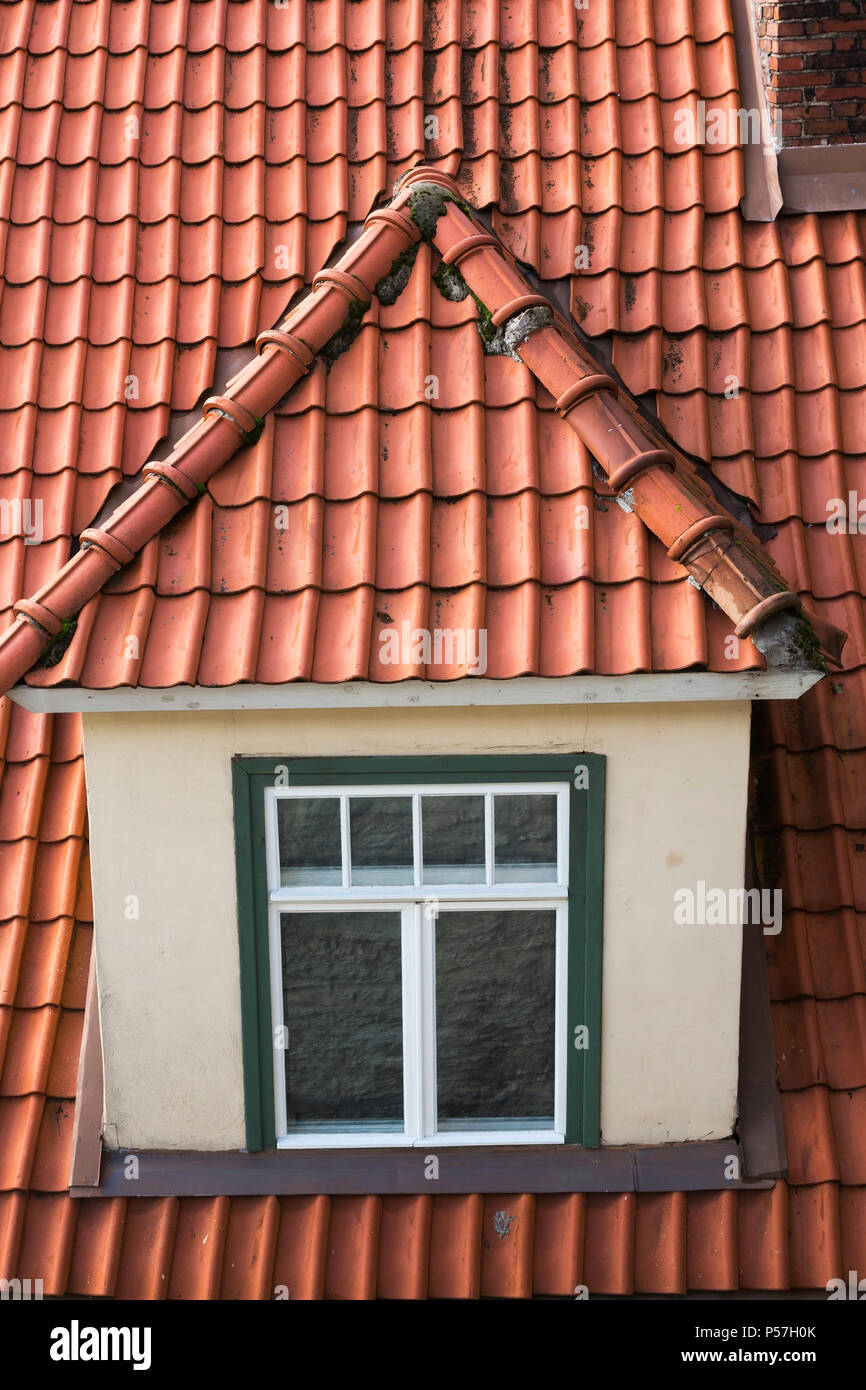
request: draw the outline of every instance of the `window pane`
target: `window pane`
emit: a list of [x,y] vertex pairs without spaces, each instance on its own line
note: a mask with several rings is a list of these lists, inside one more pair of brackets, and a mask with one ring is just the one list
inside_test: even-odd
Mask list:
[[351,797],[350,802],[350,832],[351,880],[353,885],[411,884],[414,879],[412,840],[412,805],[409,797]]
[[555,912],[546,910],[440,912],[436,925],[437,1078],[439,1129],[473,1127],[476,1121],[545,1121],[548,1128],[553,1122],[555,1026]]
[[556,796],[552,794],[534,795],[508,795],[494,796],[494,826],[495,882],[557,882]]
[[365,1124],[373,1128],[403,1128],[403,1072],[401,918],[398,912],[281,913],[282,977],[286,1043],[285,1058],[288,1126]]
[[277,799],[277,815],[281,886],[340,884],[342,880],[341,867],[340,817],[339,798],[304,798],[282,797]]
[[424,883],[460,883],[485,882],[484,796],[447,796],[425,796],[421,798]]

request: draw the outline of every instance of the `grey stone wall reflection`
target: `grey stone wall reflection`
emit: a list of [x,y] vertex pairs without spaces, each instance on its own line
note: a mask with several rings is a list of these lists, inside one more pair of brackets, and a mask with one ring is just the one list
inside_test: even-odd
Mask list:
[[439,1118],[443,1120],[498,1118],[552,1118],[554,1078],[555,980],[555,913],[551,911],[441,911],[436,924],[437,1067]]
[[289,1035],[285,1056],[288,1124],[316,1121],[403,1121],[401,924],[399,912],[350,912],[286,913],[281,916],[284,1020]]

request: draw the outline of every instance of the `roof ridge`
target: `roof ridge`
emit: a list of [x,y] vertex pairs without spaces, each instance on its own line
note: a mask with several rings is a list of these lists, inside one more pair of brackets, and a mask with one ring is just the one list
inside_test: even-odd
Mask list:
[[669,558],[680,563],[735,624],[736,637],[750,636],[771,665],[822,666],[819,648],[837,664],[847,633],[803,610],[801,600],[786,584],[760,541],[715,499],[685,454],[639,414],[637,404],[582,346],[560,313],[551,304],[552,322],[526,304],[533,289],[499,239],[474,220],[453,179],[418,168],[406,175],[399,186],[447,190],[450,196],[439,210],[431,239],[446,263],[463,278],[483,314],[502,330],[508,346],[554,398],[556,412],[570,424],[603,470],[620,504],[635,512],[666,547]]
[[635,404],[580,344],[561,314],[527,282],[497,236],[479,225],[451,175],[422,165],[402,177],[389,206],[370,212],[361,235],[334,266],[322,268],[314,278],[311,291],[278,328],[266,330],[256,339],[257,355],[226,384],[225,394],[205,400],[202,418],[175,445],[167,459],[144,464],[142,485],[100,525],[83,530],[80,549],[35,595],[14,603],[15,622],[0,638],[0,692],[5,692],[28,672],[48,644],[69,629],[84,605],[191,501],[239,449],[257,440],[266,416],[310,368],[316,356],[335,340],[338,352],[352,341],[374,293],[396,298],[404,286],[408,258],[422,237],[437,248],[450,272],[474,297],[487,326],[554,396],[556,412],[570,424],[603,469],[621,505],[634,512],[734,623],[737,637],[751,636],[772,665],[821,667],[819,645],[836,661],[846,636],[831,624],[803,615],[800,597],[788,588],[759,541],[720,506],[685,455],[641,417]]

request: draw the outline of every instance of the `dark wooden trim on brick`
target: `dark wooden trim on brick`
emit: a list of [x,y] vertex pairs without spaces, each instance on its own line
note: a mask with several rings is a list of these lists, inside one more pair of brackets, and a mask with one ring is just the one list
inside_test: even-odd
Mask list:
[[[569,1146],[522,1148],[367,1150],[303,1150],[257,1153],[137,1153],[138,1177],[132,1181],[124,1175],[126,1151],[104,1152],[101,1187],[72,1189],[72,1196],[150,1197],[167,1195],[182,1196],[428,1194],[519,1192],[649,1192],[771,1188],[773,1180],[729,1181],[723,1176],[731,1155],[739,1157],[742,1172],[742,1151],[734,1140],[707,1143],[685,1143],[646,1148],[589,1149]],[[433,1151],[439,1159],[439,1179],[425,1178],[426,1158]]]

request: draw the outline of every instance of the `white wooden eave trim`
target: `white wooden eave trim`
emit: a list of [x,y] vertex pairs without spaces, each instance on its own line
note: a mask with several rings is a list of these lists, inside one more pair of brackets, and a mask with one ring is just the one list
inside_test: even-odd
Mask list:
[[41,688],[18,684],[7,693],[13,701],[31,712],[121,713],[126,712],[373,708],[426,708],[737,701],[798,699],[822,678],[823,672],[806,669],[774,668],[769,670],[725,673],[691,672],[550,678],[528,676],[503,681],[474,676],[451,681],[431,682],[415,679],[390,683],[355,681],[344,683],[295,682],[279,685],[249,684],[221,687],[178,686],[169,688],[120,687],[107,690],[84,689],[74,686]]

